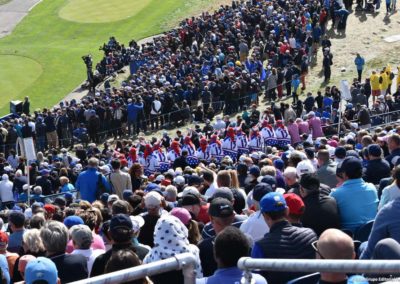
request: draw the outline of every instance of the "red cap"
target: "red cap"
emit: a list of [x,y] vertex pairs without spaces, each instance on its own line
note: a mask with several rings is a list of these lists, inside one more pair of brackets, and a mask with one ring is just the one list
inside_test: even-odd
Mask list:
[[171,181],[167,179],[163,179],[165,180],[161,181],[161,185],[166,186],[167,186],[171,185]]
[[303,200],[302,201],[301,197],[294,193],[287,193],[289,194],[284,194],[284,197],[288,207],[289,207],[289,214],[298,215],[303,215],[305,207]]
[[0,248],[3,248],[7,246],[9,239],[7,233],[6,233],[2,231],[0,231]]
[[55,206],[51,204],[47,204],[43,206],[45,207],[43,208],[47,211],[45,212],[51,213],[55,213]]

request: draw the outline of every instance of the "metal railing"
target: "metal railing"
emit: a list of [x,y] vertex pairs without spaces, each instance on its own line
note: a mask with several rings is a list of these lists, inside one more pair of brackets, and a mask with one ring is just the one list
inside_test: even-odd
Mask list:
[[98,276],[70,283],[73,284],[112,284],[123,283],[129,281],[140,279],[149,276],[160,274],[166,272],[177,270],[182,270],[183,275],[185,284],[194,284],[195,280],[194,267],[196,260],[193,254],[189,253],[183,253],[167,259],[146,264]]
[[358,274],[363,273],[380,274],[400,273],[400,260],[338,260],[304,259],[257,259],[246,257],[242,257],[238,262],[238,266],[240,269],[245,271],[245,283],[251,283],[252,277],[250,271],[253,270],[276,271],[281,272],[321,272],[344,273],[353,273]]

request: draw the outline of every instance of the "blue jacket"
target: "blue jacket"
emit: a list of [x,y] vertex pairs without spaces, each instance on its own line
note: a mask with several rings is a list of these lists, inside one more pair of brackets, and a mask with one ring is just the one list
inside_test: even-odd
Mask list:
[[127,106],[128,121],[136,121],[139,113],[143,108],[143,104],[142,103],[136,104],[132,103]]
[[372,184],[364,182],[362,178],[357,179],[351,179],[344,182],[342,186],[333,191],[330,195],[336,199],[341,219],[342,228],[354,232],[359,227],[369,221],[374,219],[377,212],[378,202],[377,190]]
[[378,213],[375,220],[368,240],[368,244],[366,250],[361,254],[360,259],[371,259],[373,251],[377,243],[381,240],[385,238],[392,238],[398,242],[400,242],[400,221],[399,217],[400,211],[400,198],[397,198],[385,205]]
[[364,65],[365,65],[365,61],[364,58],[360,57],[356,57],[354,61],[355,64],[357,68],[357,70],[362,70]]
[[[98,186],[97,185],[99,173],[96,169],[92,168],[88,168],[87,170],[80,173],[78,177],[76,182],[75,187],[80,193],[82,201],[83,200],[85,200],[91,203],[95,201],[96,199],[96,194]],[[104,176],[102,176],[102,181],[104,185],[108,191],[110,190],[110,186],[108,182]]]

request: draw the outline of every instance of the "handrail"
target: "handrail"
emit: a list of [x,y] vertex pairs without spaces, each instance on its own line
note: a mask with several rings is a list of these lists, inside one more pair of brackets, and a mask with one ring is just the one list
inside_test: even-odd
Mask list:
[[173,257],[158,261],[114,272],[70,283],[73,284],[112,284],[123,283],[129,281],[140,279],[145,277],[163,273],[175,270],[182,270],[183,275],[185,284],[194,284],[195,280],[194,267],[196,260],[193,254],[189,253],[185,253],[179,254]]
[[245,272],[246,283],[251,283],[251,273],[248,273],[252,270],[277,271],[282,272],[321,272],[344,273],[353,273],[357,274],[362,273],[383,274],[396,273],[396,274],[400,273],[400,260],[338,260],[316,259],[256,259],[248,257],[241,257],[238,262],[238,267]]

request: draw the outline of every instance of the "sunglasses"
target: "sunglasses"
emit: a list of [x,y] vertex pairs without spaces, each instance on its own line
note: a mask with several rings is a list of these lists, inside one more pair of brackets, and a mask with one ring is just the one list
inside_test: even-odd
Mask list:
[[314,241],[311,245],[312,245],[312,247],[317,254],[318,254],[321,259],[325,259],[326,258],[322,256],[318,249],[317,245],[318,241]]

